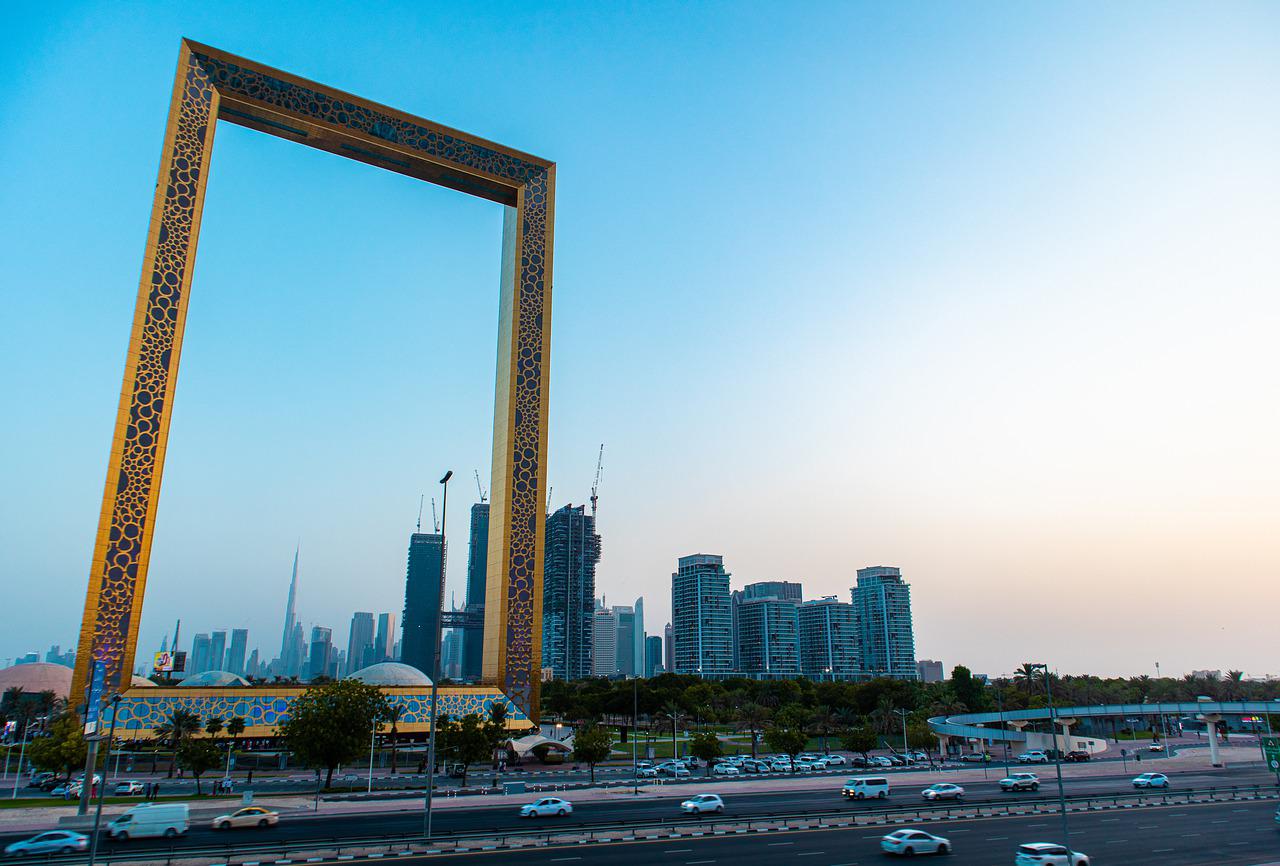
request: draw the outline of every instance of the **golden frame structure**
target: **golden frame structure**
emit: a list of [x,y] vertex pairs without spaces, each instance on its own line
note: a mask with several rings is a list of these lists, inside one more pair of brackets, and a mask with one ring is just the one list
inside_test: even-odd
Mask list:
[[546,470],[555,164],[185,39],[181,43],[90,575],[71,695],[79,700],[94,661],[105,661],[108,691],[127,690],[133,666],[203,203],[217,121],[223,120],[503,204],[504,219],[483,672],[484,681],[500,689],[530,720],[538,717]]

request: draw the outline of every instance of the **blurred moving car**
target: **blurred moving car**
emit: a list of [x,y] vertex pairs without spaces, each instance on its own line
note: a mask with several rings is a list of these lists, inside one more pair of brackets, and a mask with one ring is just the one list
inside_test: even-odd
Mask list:
[[923,831],[911,829],[901,829],[881,837],[881,850],[885,853],[911,857],[917,854],[926,853],[945,855],[952,851],[950,841],[946,838],[933,835]]
[[1032,773],[1014,773],[1009,776],[1000,780],[999,785],[1002,791],[1018,791],[1025,790],[1038,791],[1039,787],[1039,780],[1037,775]]
[[53,830],[40,833],[28,839],[17,841],[7,846],[3,851],[6,856],[21,856],[45,854],[70,854],[88,850],[89,837],[81,833],[65,830]]
[[682,802],[681,807],[683,812],[694,815],[709,811],[720,813],[724,812],[724,803],[721,797],[715,794],[698,794]]
[[562,799],[554,797],[543,797],[531,803],[522,806],[520,812],[521,817],[527,817],[532,818],[547,815],[563,816],[572,813],[573,808],[571,803]]
[[1047,753],[1042,750],[1031,750],[1018,755],[1016,760],[1021,763],[1048,763],[1050,759]]
[[141,781],[126,780],[117,782],[114,789],[115,796],[123,796],[142,795],[145,791],[145,787]]
[[886,799],[890,793],[890,787],[887,779],[882,777],[854,777],[847,780],[841,790],[842,796],[846,799],[861,800],[871,798]]
[[1132,783],[1135,789],[1142,788],[1168,788],[1170,783],[1169,779],[1165,774],[1159,773],[1144,773],[1132,779]]
[[992,761],[992,756],[987,753],[967,753],[959,756],[959,761],[970,763],[983,763]]
[[1151,752],[1164,752],[1165,748],[1164,744],[1160,742],[1153,742],[1147,749]]
[[247,806],[229,814],[219,816],[213,819],[211,826],[216,830],[228,830],[234,828],[254,827],[263,828],[277,825],[279,818],[279,814],[271,810],[257,806]]
[[1088,857],[1082,853],[1069,851],[1066,847],[1053,843],[1028,843],[1020,846],[1017,850],[1015,861],[1015,866],[1089,866],[1090,861]]
[[1091,754],[1085,750],[1070,750],[1063,756],[1063,760],[1070,762],[1088,762],[1091,758]]
[[936,783],[925,788],[922,792],[922,798],[926,800],[938,800],[947,799],[962,800],[965,792],[963,787],[949,783]]

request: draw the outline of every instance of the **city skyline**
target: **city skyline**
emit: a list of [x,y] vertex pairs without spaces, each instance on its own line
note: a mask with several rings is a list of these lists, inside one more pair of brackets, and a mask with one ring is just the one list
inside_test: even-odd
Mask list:
[[[11,496],[0,506],[7,553],[0,575],[26,619],[8,624],[5,656],[76,640],[76,615],[58,602],[83,597],[163,123],[179,36],[189,35],[558,160],[559,174],[549,457],[550,510],[587,500],[600,441],[607,442],[597,594],[647,598],[650,623],[668,622],[670,560],[687,550],[723,550],[744,582],[785,579],[842,599],[858,562],[895,562],[913,577],[919,655],[998,672],[1019,663],[972,615],[1031,602],[1043,623],[1020,652],[1066,670],[1118,673],[1232,667],[1267,673],[1270,616],[1280,602],[1276,441],[1280,409],[1260,398],[1277,363],[1274,237],[1278,235],[1275,7],[1241,5],[1217,17],[1189,7],[986,10],[813,7],[778,16],[663,5],[542,14],[513,5],[475,11],[461,29],[442,10],[404,7],[325,16],[285,7],[265,25],[250,5],[150,9],[148,15],[81,3],[16,11],[0,70],[14,131],[0,143],[0,188],[14,223],[0,240],[11,326],[0,346],[6,401],[41,420],[0,432]],[[399,611],[405,535],[443,468],[458,472],[453,488],[490,466],[500,208],[223,125],[218,133],[139,646],[154,647],[179,615],[197,608],[215,625],[276,635],[293,547],[303,543],[301,625],[344,629],[351,611]],[[68,99],[93,65],[92,97],[136,93],[92,142],[46,135],[78,116]],[[1247,606],[1206,603],[1218,575],[1251,599]],[[1136,618],[1159,625],[1139,660],[1126,651]],[[465,557],[454,556],[445,594],[465,600]],[[639,173],[633,199],[618,207],[617,166]],[[495,50],[536,29],[535,59]],[[548,99],[534,107],[502,84],[525,79]],[[451,58],[432,76],[417,75],[423,55]],[[92,227],[69,246],[58,239],[67,223]],[[237,242],[252,235],[297,255]],[[749,193],[770,207],[739,208]]]

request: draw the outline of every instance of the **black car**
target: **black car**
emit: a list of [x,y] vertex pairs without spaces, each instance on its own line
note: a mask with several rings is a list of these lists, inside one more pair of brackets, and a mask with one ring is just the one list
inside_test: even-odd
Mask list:
[[49,792],[62,785],[67,785],[70,781],[68,778],[55,776],[42,781],[38,788],[45,792]]
[[1091,758],[1091,754],[1085,750],[1073,750],[1068,752],[1063,756],[1063,760],[1069,762],[1088,762]]

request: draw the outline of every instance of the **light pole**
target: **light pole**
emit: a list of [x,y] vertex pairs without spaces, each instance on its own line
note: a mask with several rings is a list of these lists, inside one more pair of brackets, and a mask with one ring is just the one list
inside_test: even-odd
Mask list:
[[1051,692],[1050,673],[1047,664],[1041,663],[1032,665],[1032,670],[1044,669],[1044,679],[1050,715],[1054,757],[1057,780],[1060,810],[1065,846],[1069,853],[1072,849],[1069,840],[1069,826],[1061,764],[1061,751],[1058,747],[1057,734],[1057,715]]
[[910,711],[904,708],[902,709],[895,709],[894,713],[900,717],[902,725],[903,749],[904,757],[908,751],[907,730],[906,721]]
[[372,789],[373,769],[376,740],[376,732],[379,720],[375,717],[372,725],[368,777],[367,793],[371,793]]
[[[1165,715],[1162,710],[1160,713],[1160,721],[1162,733],[1162,742],[1164,746],[1164,757],[1168,758],[1172,757],[1172,751],[1168,742],[1169,736],[1169,730]],[[1160,679],[1160,664],[1157,660],[1155,664],[1157,683]]]
[[[106,779],[106,767],[104,762],[102,782],[99,786],[88,865],[93,866],[96,857],[99,839],[103,805],[105,797]],[[109,749],[114,737],[119,707],[122,697],[118,692],[111,697],[112,714],[110,731],[108,739]],[[86,777],[85,785],[92,785],[92,777]]]
[[[425,805],[425,836],[429,839],[432,834],[432,810],[435,774],[435,758],[437,723],[438,691],[438,683],[440,671],[441,630],[437,627],[434,637],[432,651],[431,695],[430,704],[430,725],[428,759],[428,781]],[[447,523],[447,485],[452,476],[452,470],[448,470],[440,481],[443,487],[442,517],[441,524],[441,566],[440,589],[435,617],[437,625],[441,622],[442,616],[441,612],[444,596],[447,555],[445,543],[445,534]]]
[[633,677],[633,721],[631,734],[632,738],[633,784],[633,795],[638,795],[638,770],[637,766],[638,730],[637,726],[638,722],[638,677]]
[[[1002,734],[1006,737],[1008,733],[1003,712],[1003,688],[997,684],[996,690],[996,694]],[[1003,755],[1003,760],[1005,772],[1005,776],[1008,777],[1010,772],[1009,765],[1009,743],[1008,739],[1001,739]]]

